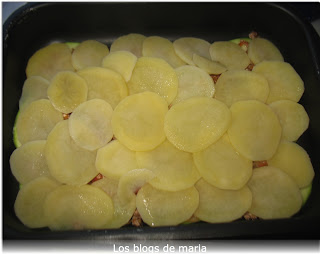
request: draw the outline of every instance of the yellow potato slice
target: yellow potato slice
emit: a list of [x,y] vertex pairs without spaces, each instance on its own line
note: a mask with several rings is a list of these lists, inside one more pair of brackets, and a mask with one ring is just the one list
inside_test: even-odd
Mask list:
[[245,157],[253,161],[269,160],[275,153],[280,141],[282,129],[278,118],[271,108],[263,103],[255,100],[248,100],[246,101],[240,101],[233,104],[230,108],[232,115],[232,122],[230,127],[228,130],[228,134],[231,142],[237,151]]
[[60,71],[74,71],[71,60],[71,50],[66,44],[62,43],[53,43],[35,52],[31,57],[28,62],[26,69],[26,73],[27,77],[36,76],[41,76],[49,81]]
[[210,75],[203,70],[197,67],[193,66],[186,65],[175,69],[179,82],[177,95],[171,104],[173,105],[186,99],[197,96],[201,96],[212,97],[215,92],[215,88],[214,83]]
[[74,49],[74,50],[72,54],[72,64],[75,69],[78,70],[85,68],[85,67],[100,66],[102,61],[105,56],[109,54],[109,50],[108,46],[102,43],[95,40],[87,40],[82,42]]
[[209,74],[220,74],[226,71],[227,69],[225,66],[217,62],[208,59],[199,55],[195,54],[193,54],[193,58],[192,59],[195,65],[207,72]]
[[242,70],[233,70],[222,73],[216,84],[216,89],[215,98],[225,103],[229,107],[235,102],[245,100],[257,100],[265,103],[268,97],[269,93],[269,88],[268,81],[261,75],[253,72]]
[[49,194],[46,199],[44,205],[44,211],[45,215],[48,219],[48,225],[50,229],[55,231],[62,230],[100,229],[105,224],[112,220],[114,211],[112,199],[102,190],[96,187],[89,185],[76,186],[66,185],[61,185]]
[[147,37],[141,34],[133,33],[131,33],[126,35],[118,37],[112,44],[110,50],[110,52],[120,51],[125,50],[123,51],[128,51],[132,53],[138,57],[138,58],[142,56],[142,48],[143,42],[145,39]]
[[292,177],[297,184],[299,188],[303,188],[309,185],[312,181],[314,177],[314,170],[308,154],[302,147],[295,143],[287,141],[284,141],[280,143],[276,153],[269,161],[268,159],[268,165],[278,168],[282,170]]
[[32,102],[41,99],[48,99],[47,94],[47,90],[49,86],[49,81],[40,76],[31,76],[25,80],[22,90],[22,93],[19,102],[19,109],[22,110],[28,105]]
[[53,106],[59,111],[66,114],[70,113],[78,106],[83,102],[87,100],[88,88],[86,81],[76,73],[68,71],[63,71],[55,75],[52,80],[47,91],[48,96]]
[[179,81],[175,71],[169,64],[162,59],[151,57],[140,57],[135,66],[130,80],[128,83],[129,95],[147,91],[154,92],[161,96],[167,101],[168,105],[173,101],[177,94]]
[[67,119],[58,123],[48,136],[46,145],[45,150],[45,155],[50,172],[53,177],[60,182],[71,185],[80,185],[88,183],[91,180],[98,174],[98,172],[95,167],[96,151],[90,151],[82,148],[75,144],[75,143],[70,136],[69,131],[69,124]]
[[129,96],[120,102],[114,111],[112,119],[112,126],[115,137],[128,148],[135,151],[144,151],[153,149],[165,140],[164,125],[164,119],[168,109],[166,101],[163,98],[156,94],[151,92],[145,92]]
[[142,54],[145,57],[151,57],[160,58],[164,60],[168,63],[174,68],[176,68],[185,65],[185,63],[176,53],[172,42],[165,38],[157,36],[150,36],[145,39],[143,43]]
[[105,68],[108,68],[117,72],[122,75],[122,76],[127,83],[130,80],[132,73],[134,67],[137,61],[137,57],[132,53],[128,51],[114,51],[116,52],[112,52],[105,57],[103,58],[101,66]]
[[173,106],[167,113],[165,118],[164,129],[168,140],[179,149],[188,152],[197,152],[204,149],[219,139],[227,130],[231,122],[231,112],[225,104],[215,99],[206,97],[194,97],[183,101]]
[[128,95],[128,91],[126,83],[122,76],[118,73],[110,69],[99,67],[89,67],[78,71],[79,76],[81,76],[86,81],[88,88],[88,100],[95,99],[102,99],[108,102],[112,106],[113,110],[119,102]]
[[41,99],[31,103],[22,111],[20,113],[16,123],[16,130],[19,142],[22,144],[24,144],[30,141],[39,140],[45,140],[50,132],[53,128],[59,121],[63,120],[62,114],[53,107],[49,100],[45,99]]
[[273,102],[269,105],[274,112],[275,112],[279,119],[282,127],[282,139],[289,141],[295,141],[305,132],[309,125],[309,118],[307,113],[302,105],[298,103],[288,100],[281,100]]
[[122,144],[118,140],[114,140],[103,147],[102,147],[97,151],[96,166],[98,172],[105,176],[112,179],[120,179],[120,177],[129,171],[135,169],[139,168],[136,158],[136,153],[128,148]]
[[253,169],[253,174],[248,184],[248,186],[252,193],[252,204],[249,210],[249,212],[263,219],[270,219],[287,218],[292,216],[300,210],[302,203],[302,197],[298,186],[291,177],[281,170],[277,168],[269,166],[264,167]]
[[244,50],[238,45],[232,42],[228,41],[219,41],[212,43],[209,50],[210,50],[211,59],[222,64],[227,67],[228,70],[243,70],[250,64],[250,60],[248,56]]
[[193,54],[195,54],[199,55],[199,56],[207,59],[211,59],[209,51],[210,45],[210,43],[202,39],[191,37],[185,37],[177,39],[173,43],[174,49],[177,55],[184,61],[188,64],[191,65],[196,65],[193,58]]
[[136,153],[138,164],[140,168],[146,168],[152,171],[157,176],[149,182],[152,186],[158,189],[170,191],[179,191],[193,186],[200,177],[196,167],[193,161],[192,153],[185,152],[178,149],[169,142],[170,141],[165,140],[164,142],[154,149],[150,151],[144,152],[138,152]]
[[35,141],[31,141],[21,146],[13,151],[10,158],[10,165],[12,173],[20,184],[24,184],[36,178],[41,176],[45,176],[50,177],[50,174],[46,160],[44,156],[44,151],[46,143],[46,140],[37,140]]
[[269,86],[270,90],[269,96],[267,100],[267,105],[275,101],[284,99],[291,100],[295,102],[299,101],[304,91],[304,83],[298,74],[290,64],[285,62],[279,61],[264,61],[254,66],[253,71],[264,76],[268,81]]
[[248,47],[248,55],[251,61],[255,64],[257,64],[265,60],[278,61],[284,61],[283,57],[281,53],[277,47],[270,41],[264,38],[256,38],[252,40],[251,40]]
[[103,100],[99,99],[92,99],[81,104],[74,110],[69,119],[69,131],[71,137],[77,145],[83,148],[91,151],[96,150],[105,145],[112,139],[113,135],[111,121],[113,110],[110,104]]
[[191,187],[187,189],[179,191],[173,192],[159,190],[153,187],[149,184],[147,184],[138,191],[136,202],[137,208],[144,222],[153,227],[158,226],[174,226],[179,224],[189,219],[197,208],[199,203],[199,195],[195,187]]
[[43,210],[45,199],[48,194],[58,187],[59,185],[57,182],[44,176],[36,178],[29,182],[23,185],[23,186],[19,191],[15,201],[14,206],[15,213],[20,220],[23,224],[30,228],[39,228],[48,226],[48,220],[44,213],[44,208]]
[[240,218],[247,212],[251,205],[252,199],[252,195],[250,190],[246,185],[238,190],[223,190],[215,187],[204,180],[200,179],[195,186],[199,193],[199,206],[195,212],[195,216],[201,220],[206,222],[213,223],[230,222]]
[[211,145],[205,149],[199,152],[193,154],[194,161],[198,169],[200,174],[207,182],[216,187],[222,189],[237,190],[243,187],[248,181],[252,174],[252,161],[244,157],[237,152],[231,144],[227,134],[224,134],[219,140]]

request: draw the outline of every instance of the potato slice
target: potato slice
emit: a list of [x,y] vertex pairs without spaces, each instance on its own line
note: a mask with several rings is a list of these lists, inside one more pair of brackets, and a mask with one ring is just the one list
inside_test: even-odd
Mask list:
[[137,152],[136,155],[139,167],[142,168],[146,168],[152,171],[157,176],[149,182],[152,186],[158,189],[170,191],[178,191],[192,187],[200,177],[200,176],[194,163],[192,155],[193,154],[182,151],[178,149],[167,140],[164,141],[164,142],[154,149],[150,151],[144,152]]
[[204,180],[200,179],[195,186],[199,193],[199,206],[195,212],[195,216],[201,220],[211,223],[231,222],[242,217],[245,213],[250,208],[252,200],[252,195],[250,190],[246,185],[238,190],[223,190],[215,187],[211,185]]
[[57,182],[44,176],[36,178],[29,182],[23,185],[23,186],[19,191],[15,201],[14,206],[15,213],[20,220],[23,224],[30,228],[39,228],[48,226],[48,220],[44,213],[44,208],[43,210],[45,199],[48,194],[58,187],[59,185]]
[[267,100],[267,105],[275,101],[284,99],[291,100],[295,102],[299,101],[304,91],[304,83],[298,74],[290,64],[285,62],[279,61],[264,61],[254,66],[253,71],[264,76],[268,81],[269,86],[270,90],[269,96]]
[[62,43],[53,43],[35,52],[31,57],[28,62],[26,69],[26,73],[27,77],[36,76],[41,76],[49,81],[60,71],[74,71],[71,60],[71,50],[66,44]]
[[253,161],[269,160],[275,153],[280,141],[282,128],[276,115],[270,107],[261,102],[254,100],[248,100],[246,101],[240,101],[233,104],[230,108],[232,115],[232,122],[230,127],[228,130],[228,134],[231,142],[237,151],[245,157]]
[[138,57],[138,58],[142,56],[142,48],[143,42],[145,39],[147,37],[141,34],[133,33],[129,33],[131,34],[124,35],[117,38],[112,44],[110,50],[110,52],[120,51],[125,50],[123,51],[128,51],[132,53]]
[[52,80],[47,91],[48,96],[53,106],[59,111],[66,114],[70,113],[78,106],[83,102],[87,100],[88,88],[86,81],[76,73],[68,71],[63,71],[55,75]]
[[227,130],[231,122],[231,112],[225,104],[215,99],[206,97],[193,97],[174,105],[168,112],[165,117],[164,130],[169,141],[179,149],[188,152],[197,152],[204,149],[219,139]]
[[185,65],[185,63],[176,53],[172,42],[165,38],[157,36],[151,36],[146,38],[143,42],[142,55],[145,57],[151,57],[160,58],[164,60],[168,63],[174,68],[176,68]]
[[109,178],[114,179],[120,179],[120,177],[129,171],[135,169],[139,168],[136,158],[136,153],[128,148],[122,144],[118,140],[114,140],[103,147],[102,147],[97,151],[96,166],[97,170],[103,175]]
[[16,123],[16,130],[19,142],[22,144],[24,144],[30,141],[39,140],[45,140],[50,132],[53,128],[59,121],[63,120],[62,114],[53,107],[49,100],[45,99],[41,99],[31,103],[20,113]]
[[121,74],[125,81],[127,82],[130,80],[132,73],[134,67],[137,61],[137,57],[132,53],[128,51],[114,51],[116,52],[112,52],[105,57],[103,58],[101,66],[105,68],[108,68]]
[[78,70],[82,69],[86,67],[99,66],[101,66],[102,59],[107,55],[109,54],[109,50],[108,46],[102,43],[95,40],[88,40],[81,42],[74,50],[72,54],[72,64],[75,69]]
[[136,202],[137,208],[144,222],[153,227],[158,226],[172,226],[177,225],[189,219],[197,208],[199,203],[199,195],[195,187],[191,187],[187,189],[179,191],[173,192],[159,190],[153,187],[149,184],[147,184],[138,191]]
[[61,185],[49,194],[46,199],[44,205],[44,212],[48,219],[48,225],[50,229],[55,231],[62,230],[100,229],[105,224],[112,220],[114,211],[112,199],[102,190],[96,187],[89,185],[76,186],[66,185]]
[[300,191],[302,196],[302,200],[303,200],[302,202],[304,206],[305,204],[309,198],[310,195],[312,190],[312,184],[310,184],[306,187],[302,188],[300,188]]
[[252,174],[252,161],[244,157],[237,152],[231,144],[227,134],[226,134],[217,141],[205,149],[199,152],[193,154],[194,161],[198,169],[200,174],[207,182],[216,187],[222,189],[237,190],[243,187],[248,181]]
[[225,103],[229,107],[235,102],[245,100],[257,100],[265,103],[268,97],[269,93],[269,88],[268,81],[261,75],[253,72],[242,70],[230,70],[232,71],[227,71],[221,74],[216,84],[216,92],[214,97],[219,100]]
[[144,151],[153,149],[165,140],[164,125],[164,117],[168,110],[167,104],[165,100],[157,94],[150,92],[141,93],[129,96],[120,102],[114,111],[112,119],[112,126],[115,137],[128,148],[135,151]]
[[59,122],[51,132],[48,137],[45,149],[45,155],[50,172],[53,177],[60,182],[71,185],[82,185],[87,183],[96,176],[98,172],[95,167],[96,151],[90,151],[82,148],[75,144],[75,143],[70,136],[69,131],[69,120],[65,120],[60,122]]
[[77,145],[83,148],[91,151],[96,150],[106,144],[112,139],[113,135],[111,121],[113,110],[110,104],[103,100],[99,99],[92,99],[81,104],[74,110],[69,119],[69,131],[71,137]]
[[112,107],[114,109],[118,103],[128,95],[128,91],[126,83],[122,76],[118,73],[110,69],[99,67],[89,67],[78,71],[79,76],[81,76],[86,81],[88,88],[88,100],[95,99],[102,99],[108,102]]
[[314,170],[308,154],[302,147],[297,144],[293,142],[284,141],[280,143],[276,153],[269,161],[268,159],[268,165],[278,168],[282,170],[292,177],[299,187],[299,188],[303,188],[309,185],[312,181],[314,177]]
[[209,50],[210,50],[211,59],[222,64],[227,67],[228,70],[243,70],[250,64],[250,60],[248,56],[244,50],[238,45],[232,42],[228,41],[219,41],[212,43]]
[[23,110],[28,105],[32,102],[41,99],[48,99],[47,94],[47,90],[49,86],[49,81],[40,76],[31,76],[25,80],[22,90],[22,94],[19,101],[19,110]]
[[309,125],[309,118],[307,113],[302,105],[298,103],[288,100],[281,100],[273,102],[269,105],[274,112],[275,112],[279,119],[282,127],[282,139],[289,141],[295,141],[305,132]]
[[264,38],[259,38],[259,37],[250,41],[248,48],[248,55],[251,61],[255,64],[257,64],[265,60],[278,61],[284,61],[283,57],[281,53],[277,47],[270,41]]
[[198,67],[186,65],[175,69],[179,82],[177,95],[171,104],[172,105],[189,98],[197,96],[202,96],[211,97],[214,95],[215,91],[214,83],[210,75]]
[[193,58],[192,59],[195,65],[200,68],[207,72],[209,74],[216,74],[214,75],[220,74],[226,71],[227,69],[225,66],[217,62],[208,59],[199,55],[195,54],[193,54]]
[[302,203],[302,197],[299,189],[297,185],[291,177],[281,170],[277,168],[269,166],[254,169],[252,177],[248,183],[248,186],[252,193],[252,204],[249,210],[249,212],[263,219],[270,219],[287,218],[292,216],[300,210]]
[[177,94],[179,81],[174,69],[166,62],[162,59],[151,57],[140,57],[135,66],[130,80],[128,84],[129,93],[130,95],[146,91],[154,92],[161,96],[167,101],[168,105],[173,101]]
[[207,59],[211,59],[209,51],[210,45],[210,43],[202,39],[191,37],[185,37],[177,39],[173,43],[174,49],[177,55],[184,61],[188,64],[193,66],[196,65],[193,58],[193,54],[195,54],[199,55],[199,56]]

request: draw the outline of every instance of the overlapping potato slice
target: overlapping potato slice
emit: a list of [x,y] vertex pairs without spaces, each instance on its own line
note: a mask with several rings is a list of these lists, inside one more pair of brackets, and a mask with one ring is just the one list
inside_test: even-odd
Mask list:
[[145,184],[139,191],[137,195],[136,202],[137,208],[144,222],[153,227],[156,226],[172,226],[177,225],[189,219],[197,208],[199,203],[199,196],[198,192],[195,187],[191,187],[187,189],[179,191],[174,192],[159,190],[153,187],[149,184]]
[[254,169],[253,174],[248,184],[248,186],[252,193],[252,204],[249,210],[249,212],[263,219],[269,219],[288,218],[298,212],[302,204],[302,197],[298,186],[291,177],[281,170],[277,168],[269,166]]
[[166,101],[163,98],[156,94],[151,92],[142,92],[144,93],[135,94],[127,97],[118,104],[114,111],[112,119],[112,126],[115,137],[128,148],[135,151],[144,151],[153,149],[165,140],[164,125],[164,119],[168,109]]
[[251,40],[248,47],[248,55],[251,61],[255,64],[257,64],[265,60],[278,61],[282,61],[284,60],[282,55],[278,48],[270,41],[264,38],[256,38],[252,40]]
[[62,114],[53,107],[49,100],[45,99],[41,99],[31,103],[20,113],[16,123],[16,130],[19,142],[22,144],[24,144],[30,141],[39,140],[45,140],[50,132],[53,128],[59,121],[63,120]]
[[232,42],[228,41],[219,41],[212,43],[209,50],[210,50],[211,59],[222,64],[227,67],[228,70],[243,70],[250,64],[250,60],[248,56],[244,50],[238,45]]
[[14,205],[14,209],[17,216],[23,224],[30,228],[39,228],[48,226],[48,218],[45,216],[43,207],[44,207],[45,198],[48,197],[46,196],[60,185],[57,182],[44,176],[36,178],[29,182],[23,185],[23,186],[19,191]]
[[87,100],[88,88],[86,81],[76,73],[69,71],[63,71],[56,74],[52,79],[47,92],[49,99],[56,110],[66,114],[70,113],[78,106],[83,102]]
[[52,77],[56,75],[59,71],[74,71],[71,60],[71,50],[66,44],[62,43],[53,43],[35,52],[31,57],[28,62],[26,69],[26,73],[27,77],[36,76],[41,76],[46,79],[50,81]]
[[201,96],[212,97],[215,92],[215,88],[214,83],[210,75],[203,70],[195,66],[185,65],[175,69],[179,82],[177,95],[171,104],[172,105],[189,98],[197,96]]
[[100,66],[103,58],[107,55],[109,54],[109,50],[108,46],[102,43],[95,40],[87,40],[82,42],[74,49],[74,50],[72,54],[72,64],[75,69],[78,70],[85,68],[85,67]]
[[49,81],[44,78],[40,76],[32,76],[28,78],[27,78],[24,83],[21,96],[19,102],[19,110],[23,110],[28,105],[32,102],[41,99],[47,99],[47,90],[49,86]]
[[304,83],[298,74],[290,64],[285,62],[279,61],[264,61],[254,66],[253,71],[264,76],[267,80],[270,88],[270,92],[267,101],[268,105],[269,104],[275,101],[284,99],[291,100],[295,102],[299,101],[304,91]]
[[306,203],[311,193],[312,189],[312,184],[310,184],[306,187],[302,188],[300,188],[301,196],[302,194],[303,206]]
[[227,69],[225,66],[219,63],[208,59],[199,55],[195,54],[193,54],[193,58],[192,59],[195,65],[207,72],[209,74],[220,74],[226,71]]
[[219,139],[227,130],[231,122],[231,112],[225,104],[215,99],[207,97],[194,97],[183,101],[173,106],[167,113],[165,118],[164,129],[167,137],[170,142],[175,145],[178,149],[189,152],[197,152],[207,147]]
[[85,149],[93,151],[105,145],[112,139],[113,135],[111,121],[113,110],[110,104],[103,100],[99,99],[92,99],[81,104],[75,109],[69,119],[69,129],[70,135],[76,144]]
[[143,42],[142,55],[145,57],[151,57],[160,58],[164,60],[168,63],[174,68],[176,68],[185,65],[185,62],[177,55],[175,50],[171,41],[165,38],[157,36],[151,36],[146,38]]
[[122,76],[127,83],[130,80],[132,73],[134,67],[137,61],[137,57],[132,53],[128,51],[114,51],[116,52],[112,52],[105,57],[103,58],[101,66],[105,68],[108,68],[117,72],[122,75]]
[[129,93],[130,95],[146,91],[154,92],[163,97],[167,101],[168,105],[173,101],[177,94],[179,81],[175,71],[167,62],[162,59],[151,57],[140,57],[135,66],[130,80],[128,84]]
[[97,151],[96,164],[95,164],[98,171],[103,175],[109,178],[114,179],[119,179],[123,175],[129,171],[135,169],[139,168],[136,158],[136,153],[128,148],[117,140],[114,140],[103,147],[102,147]]
[[227,134],[223,134],[225,135],[205,149],[199,152],[193,154],[194,161],[200,174],[207,182],[216,187],[222,189],[237,190],[243,187],[247,182],[251,176],[252,172],[252,161],[244,157],[237,152],[231,144]]
[[261,75],[253,72],[242,70],[233,70],[222,73],[215,85],[216,91],[214,97],[219,100],[225,103],[229,107],[235,102],[243,100],[257,100],[265,103],[268,97],[269,93],[269,88],[268,81]]
[[223,190],[215,187],[204,180],[200,179],[195,186],[199,193],[199,206],[195,212],[195,216],[201,220],[211,223],[231,222],[242,217],[246,211],[250,208],[252,200],[252,195],[250,190],[246,185],[238,190]]
[[152,171],[157,176],[149,182],[152,186],[158,189],[169,191],[179,191],[193,186],[200,176],[196,167],[193,161],[192,153],[185,152],[178,149],[168,141],[166,139],[164,142],[154,149],[150,151],[136,153],[138,164],[140,168],[146,168]]
[[274,102],[269,105],[274,112],[275,112],[279,119],[282,127],[282,139],[290,141],[295,141],[305,132],[309,125],[309,117],[303,106],[301,104],[288,100],[280,100]]
[[96,151],[90,151],[82,148],[77,145],[70,136],[69,131],[69,120],[65,120],[58,123],[48,136],[46,145],[45,150],[45,155],[50,172],[53,177],[60,182],[71,185],[80,185],[88,183],[92,179],[98,174],[98,172],[95,167]]
[[269,161],[268,159],[268,165],[279,168],[285,172],[292,177],[299,187],[299,188],[303,188],[309,185],[312,181],[314,177],[314,170],[310,160],[309,156],[305,150],[300,146],[296,143],[287,141],[284,141],[280,143],[276,153]]
[[141,34],[133,33],[129,33],[131,34],[124,35],[117,38],[112,44],[110,48],[110,52],[120,51],[125,50],[123,51],[128,51],[132,53],[138,57],[138,58],[142,56],[142,48],[143,42],[145,39],[147,37]]
[[79,76],[81,76],[86,81],[88,88],[88,100],[95,99],[102,99],[108,102],[112,106],[113,110],[119,102],[128,95],[128,91],[126,83],[122,76],[118,73],[112,70],[101,67],[89,67],[78,71]]
[[66,185],[61,185],[47,195],[44,205],[44,211],[45,215],[48,219],[48,225],[51,230],[70,230],[93,229],[98,229],[107,223],[112,220],[114,211],[112,199],[102,190],[96,187],[89,185],[76,186]]
[[280,141],[282,129],[278,118],[271,108],[263,103],[255,100],[248,100],[246,101],[239,101],[233,104],[230,108],[232,115],[232,120],[230,128],[228,130],[228,134],[231,142],[237,151],[245,157],[253,161],[269,160],[275,153]]
[[50,174],[46,160],[44,156],[44,151],[46,143],[46,140],[37,140],[35,141],[31,141],[26,143],[13,151],[10,158],[10,165],[12,173],[20,184],[24,184],[36,178],[41,176],[45,176],[50,177]]

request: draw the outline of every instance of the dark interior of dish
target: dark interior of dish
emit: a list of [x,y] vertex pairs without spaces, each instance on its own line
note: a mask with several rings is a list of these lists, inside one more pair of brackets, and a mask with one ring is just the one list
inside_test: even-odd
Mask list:
[[[319,114],[320,106],[320,39],[309,23],[304,22],[289,5],[281,4],[279,5],[260,3],[69,3],[30,3],[16,11],[4,24],[3,35],[3,239],[150,239],[177,239],[242,238],[288,238],[319,239],[319,230],[316,225],[320,223],[320,184],[319,180],[320,122]],[[315,170],[315,175],[311,196],[306,204],[297,215],[290,219],[249,221],[239,220],[231,223],[211,224],[199,222],[194,224],[155,228],[147,227],[137,228],[129,226],[114,230],[52,232],[48,229],[29,230],[15,216],[13,206],[19,187],[10,170],[9,159],[14,149],[12,131],[24,80],[26,79],[25,70],[28,59],[38,49],[53,42],[80,42],[87,39],[94,39],[109,45],[118,37],[130,33],[140,33],[147,36],[154,35],[162,36],[171,40],[189,36],[201,38],[211,42],[246,37],[252,31],[257,31],[259,35],[272,41],[281,51],[285,60],[293,66],[305,83],[305,92],[300,102],[304,106],[310,117],[310,127],[297,142],[308,151]]]

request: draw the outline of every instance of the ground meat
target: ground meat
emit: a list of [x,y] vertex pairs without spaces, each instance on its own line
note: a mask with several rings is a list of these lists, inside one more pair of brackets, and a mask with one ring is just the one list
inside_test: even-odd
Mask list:
[[217,81],[221,74],[210,74],[210,75],[214,82],[215,85]]
[[258,217],[251,213],[250,212],[246,212],[243,217],[244,217],[245,220],[257,220],[258,218]]
[[71,114],[72,113],[67,114],[63,113],[63,119],[65,120],[69,119],[69,118]]
[[268,166],[268,162],[265,160],[261,161],[253,161],[253,169],[256,168],[267,166]]
[[250,63],[245,70],[249,71],[253,71],[252,70],[254,66],[254,64],[252,63]]
[[250,40],[251,39],[254,39],[258,37],[258,33],[254,31],[252,31],[249,35]]
[[93,184],[92,183],[99,180],[103,178],[103,175],[99,173],[98,175],[89,182],[89,184]]
[[131,224],[136,227],[141,227],[143,223],[142,224],[142,219],[140,214],[137,209],[136,209],[133,215],[131,220]]

